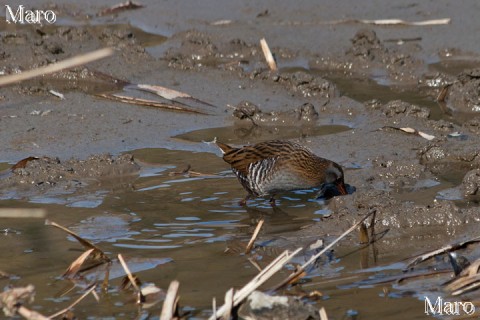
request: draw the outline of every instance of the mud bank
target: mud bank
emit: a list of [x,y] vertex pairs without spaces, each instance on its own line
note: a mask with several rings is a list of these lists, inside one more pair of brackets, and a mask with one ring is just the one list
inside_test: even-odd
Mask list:
[[[179,223],[205,218],[196,211],[201,210],[212,221],[225,219],[236,226],[214,231],[215,243],[238,237],[261,215],[269,219],[261,239],[272,248],[294,248],[319,237],[327,240],[343,232],[368,212],[376,210],[375,225],[385,233],[378,245],[390,263],[461,236],[472,237],[480,218],[480,145],[479,72],[480,54],[474,32],[465,32],[463,28],[479,29],[478,4],[471,0],[453,7],[448,1],[416,2],[399,1],[394,4],[362,3],[344,0],[332,5],[304,1],[294,4],[274,2],[249,3],[146,1],[143,8],[109,15],[98,14],[113,4],[93,1],[82,6],[61,2],[41,4],[62,16],[55,25],[20,26],[0,22],[0,69],[3,74],[14,74],[102,47],[114,47],[114,56],[78,68],[0,88],[0,159],[3,163],[0,184],[0,198],[10,205],[52,204],[72,210],[67,222],[75,224],[93,208],[115,214],[121,211],[145,222],[136,234],[148,234],[139,241],[151,241],[148,233],[159,228],[177,228]],[[296,193],[279,198],[279,208],[273,210],[258,199],[245,209],[235,205],[244,193],[219,157],[220,151],[209,141],[215,139],[239,145],[270,139],[295,139],[320,155],[340,163],[345,169],[346,181],[356,192],[324,203]],[[157,100],[196,112],[177,112],[103,99],[101,93],[113,93]],[[172,244],[180,275],[201,285],[207,277],[182,264],[187,245],[197,244],[196,239]],[[187,93],[195,98],[162,99],[149,93],[132,90],[135,84],[157,85]],[[450,18],[449,24],[423,26],[366,24],[359,20],[391,18],[415,21]],[[278,63],[278,70],[269,70],[257,40],[265,36]],[[187,297],[199,308],[207,308],[190,283]],[[201,173],[195,177],[180,171],[188,165]],[[29,156],[33,158],[12,170],[8,167]],[[411,240],[395,257],[395,251],[404,239]],[[357,239],[351,236],[344,246],[355,246]],[[146,249],[141,245],[121,244],[125,248]],[[238,264],[238,257],[220,268]],[[197,257],[196,247],[185,256]],[[197,237],[210,237],[210,228]],[[185,237],[172,231],[168,238]],[[171,177],[164,172],[176,169]],[[172,278],[178,272],[171,266]],[[208,243],[199,241],[206,251]],[[144,182],[145,175],[155,180]],[[294,209],[303,207],[301,215]]]

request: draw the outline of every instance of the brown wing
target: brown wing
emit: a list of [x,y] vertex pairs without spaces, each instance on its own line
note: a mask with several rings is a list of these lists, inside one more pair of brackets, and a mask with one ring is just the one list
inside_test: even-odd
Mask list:
[[263,160],[290,154],[296,149],[300,147],[299,145],[286,141],[274,140],[272,141],[262,142],[252,146],[245,146],[242,148],[234,148],[222,143],[217,143],[224,153],[223,157],[224,161],[230,164],[232,168],[246,176],[248,176],[248,169],[249,165]]

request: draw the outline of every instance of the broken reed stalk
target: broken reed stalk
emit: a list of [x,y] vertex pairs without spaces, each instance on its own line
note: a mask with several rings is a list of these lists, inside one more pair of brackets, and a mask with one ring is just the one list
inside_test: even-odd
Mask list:
[[328,316],[324,307],[322,307],[319,311],[320,320],[328,320]]
[[449,244],[441,248],[422,254],[411,259],[410,261],[404,269],[405,270],[412,268],[419,263],[423,262],[431,258],[443,253],[453,251],[459,249],[472,243],[480,242],[480,236],[478,236],[473,238],[458,242],[453,244]]
[[47,212],[46,209],[40,208],[0,208],[0,218],[45,218]]
[[[76,300],[70,305],[66,308],[65,308],[58,312],[48,317],[49,318],[51,319],[64,314],[65,313],[70,310],[77,304],[82,300],[96,288],[96,286],[95,284],[83,294]],[[93,296],[97,299],[97,297]]]
[[249,254],[259,233],[264,223],[265,219],[262,218],[258,223],[250,240],[246,248],[245,253],[245,254]]
[[119,255],[117,256],[120,262],[126,273],[128,278],[133,286],[140,296],[142,295],[141,291],[132,275],[131,271],[129,270],[128,266],[124,260],[122,255],[121,254],[117,254]]
[[126,96],[115,94],[105,93],[97,94],[97,96],[111,100],[130,104],[137,105],[152,107],[176,111],[192,113],[198,114],[207,115],[207,113],[200,111],[182,107],[147,99],[144,99]]
[[63,277],[73,278],[77,275],[81,268],[84,263],[88,258],[94,251],[96,249],[90,248],[92,249],[89,249],[83,253],[76,259],[72,262],[62,276]]
[[[299,248],[292,252],[286,250],[267,266],[255,277],[252,280],[239,290],[235,292],[233,300],[233,306],[236,307],[249,295],[269,279],[277,272],[283,268],[286,263],[287,263],[303,249]],[[224,303],[217,311],[217,312],[210,316],[209,320],[213,320],[217,319],[222,316],[226,313],[228,309],[228,305]]]
[[99,50],[98,50],[84,54],[75,56],[71,58],[55,63],[42,67],[17,74],[0,77],[0,87],[10,84],[34,78],[40,76],[79,66],[110,56],[114,52],[112,48],[104,48]]
[[178,300],[177,295],[178,293],[179,283],[176,279],[170,283],[161,312],[160,320],[169,320],[173,319],[175,313],[176,307]]
[[31,320],[51,320],[51,318],[43,316],[43,315],[35,311],[30,310],[21,305],[20,305],[17,310],[17,313],[26,319]]
[[260,41],[261,48],[266,60],[270,70],[275,71],[277,70],[277,65],[275,60],[267,43],[264,37]]
[[377,210],[373,209],[363,217],[356,223],[351,227],[323,249],[320,252],[313,256],[306,262],[301,266],[294,272],[274,288],[273,290],[277,290],[290,283],[294,279],[296,278],[304,272],[307,266],[308,266],[314,262],[323,254],[331,248],[336,244],[342,239],[354,230],[370,216]]
[[214,296],[212,300],[212,305],[213,315],[212,315],[215,319],[217,318],[216,314],[217,314],[216,302],[216,298]]
[[109,262],[111,261],[100,248],[96,246],[90,241],[81,237],[74,232],[65,227],[47,219],[45,222],[45,225],[50,225],[60,229],[67,233],[73,237],[82,245],[86,248],[90,249],[94,249],[95,253],[99,255],[99,258],[104,260],[105,262]]
[[233,306],[234,300],[233,301],[234,295],[234,289],[232,288],[228,290],[225,295],[225,304],[227,307],[222,317],[223,320],[229,320],[231,316],[234,305]]

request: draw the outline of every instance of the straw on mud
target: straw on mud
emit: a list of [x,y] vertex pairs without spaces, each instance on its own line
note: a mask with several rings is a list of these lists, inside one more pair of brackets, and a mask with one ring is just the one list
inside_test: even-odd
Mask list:
[[454,84],[453,83],[449,83],[444,86],[443,87],[440,91],[436,98],[436,101],[439,102],[445,102],[446,97],[450,87]]
[[123,3],[120,3],[109,8],[107,8],[101,11],[98,15],[101,16],[109,14],[115,14],[124,11],[128,10],[132,10],[141,8],[145,7],[142,4],[134,2],[130,0],[127,1]]
[[452,244],[450,244],[438,249],[422,254],[414,258],[409,262],[405,268],[406,269],[412,268],[412,267],[421,262],[423,262],[433,257],[443,253],[448,252],[459,249],[469,244],[477,242],[480,242],[480,236],[473,238],[469,239]]
[[245,254],[249,254],[259,233],[264,223],[265,219],[262,218],[258,223],[250,240],[245,250]]
[[268,65],[269,65],[270,70],[275,71],[277,70],[277,65],[269,47],[264,37],[260,41],[261,48],[266,60]]
[[169,320],[173,319],[175,312],[178,299],[177,297],[179,285],[179,281],[175,280],[170,283],[164,303],[162,309],[161,313],[160,320]]
[[[165,99],[172,101],[178,98],[182,98],[189,99],[198,103],[211,107],[217,107],[209,103],[194,97],[189,94],[168,88],[162,86],[145,84],[132,84],[127,87],[132,88],[148,92],[153,93]],[[182,105],[189,106],[179,101],[174,101]]]
[[0,218],[45,218],[46,216],[47,210],[43,208],[0,208]]
[[328,320],[328,317],[326,311],[324,307],[322,307],[319,311],[320,320]]
[[216,318],[214,319],[218,318],[216,316],[217,312],[216,303],[216,299],[217,298],[213,297],[212,302],[212,308],[213,314],[212,316]]
[[228,290],[225,295],[225,302],[224,302],[227,307],[222,317],[223,320],[229,320],[231,316],[233,307],[233,303],[234,289],[232,288]]
[[48,92],[57,97],[61,99],[61,100],[65,100],[65,96],[61,93],[54,90],[49,90]]
[[342,24],[357,23],[377,25],[395,25],[418,26],[424,26],[445,25],[451,22],[451,18],[439,18],[441,19],[436,19],[416,21],[407,21],[399,19],[378,19],[374,20],[360,19],[345,19],[326,21],[304,22],[306,21],[291,21],[281,22],[277,24],[284,25],[304,25],[302,26],[311,25],[327,25]]
[[444,290],[451,292],[452,295],[458,295],[463,293],[480,287],[480,274],[478,274],[479,269],[480,265],[480,258],[471,264],[466,268],[455,278],[449,281],[445,285]]
[[43,75],[52,73],[86,64],[109,56],[114,52],[112,48],[105,48],[98,50],[80,55],[55,63],[42,67],[17,74],[0,77],[0,87],[10,84],[15,83]]
[[346,236],[358,227],[364,221],[377,210],[373,209],[363,217],[356,223],[346,231],[337,238],[331,243],[318,253],[310,258],[310,259],[301,266],[294,272],[274,288],[275,291],[290,283],[294,279],[295,279],[305,271],[307,266],[308,266],[317,260],[320,256],[326,252],[337,243]]
[[392,129],[402,131],[410,134],[414,134],[419,136],[428,140],[432,140],[436,137],[413,128],[407,127],[400,128],[391,126],[385,126],[381,128],[380,129],[380,130],[387,129]]
[[96,252],[100,254],[100,258],[104,259],[105,261],[109,262],[110,260],[99,247],[95,246],[92,242],[81,237],[74,232],[65,227],[47,219],[45,222],[45,225],[50,225],[60,229],[69,234],[82,244],[84,247],[94,249],[95,251]]
[[382,25],[400,25],[419,26],[423,26],[442,25],[449,24],[451,20],[450,18],[446,18],[442,19],[436,19],[417,21],[412,21],[412,22],[399,19],[388,19],[366,20],[357,20],[355,19],[351,21],[356,22],[367,24]]
[[137,105],[152,107],[176,111],[186,112],[200,114],[207,115],[207,113],[200,111],[187,108],[183,107],[175,106],[171,104],[164,103],[152,100],[132,97],[115,94],[104,93],[102,94],[98,94],[97,96],[101,97],[115,101]]
[[[277,272],[282,269],[285,264],[289,262],[292,258],[302,251],[302,248],[298,248],[293,252],[286,250],[273,261],[266,267],[255,277],[252,280],[239,290],[235,292],[233,300],[234,300],[233,305],[235,307],[239,305],[244,299],[269,279]],[[217,317],[222,317],[228,309],[228,305],[224,304],[217,310],[216,314],[213,314],[208,320],[214,320],[219,318]]]
[[137,292],[141,294],[141,291],[136,282],[132,274],[124,260],[122,255],[120,254],[118,254],[118,258],[132,285],[135,289]]
[[81,267],[86,260],[95,249],[91,248],[80,255],[76,260],[72,262],[65,272],[64,271],[63,277],[75,277],[81,268]]
[[76,300],[66,308],[48,317],[49,318],[51,319],[64,314],[65,313],[70,310],[81,301],[96,288],[96,286],[95,284],[83,294]]

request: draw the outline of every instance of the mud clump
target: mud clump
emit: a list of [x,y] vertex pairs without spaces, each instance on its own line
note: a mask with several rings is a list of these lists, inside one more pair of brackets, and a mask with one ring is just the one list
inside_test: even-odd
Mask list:
[[467,70],[459,74],[456,81],[449,87],[445,100],[449,109],[456,112],[473,113],[480,114],[480,68]]
[[295,297],[281,296],[271,296],[255,290],[247,299],[246,303],[242,304],[239,310],[239,316],[243,318],[264,319],[291,319],[295,320],[316,319],[320,319],[318,311],[314,306],[306,303]]
[[101,155],[93,156],[85,160],[80,160],[72,159],[65,161],[61,161],[57,158],[45,157],[35,159],[31,158],[22,165],[12,170],[12,174],[4,179],[0,180],[0,189],[4,192],[10,192],[12,188],[16,189],[17,187],[23,190],[33,189],[38,190],[47,190],[51,188],[60,186],[66,189],[71,188],[88,185],[88,180],[127,175],[137,172],[140,168],[131,155],[127,154],[116,157],[109,155]]
[[385,52],[385,49],[376,34],[373,30],[364,29],[359,31],[355,35],[351,40],[352,44],[351,48],[347,50],[346,54],[352,56],[361,58],[369,61],[373,61],[383,56]]
[[[166,51],[164,58],[168,62],[168,66],[175,69],[200,71],[208,67],[236,72],[239,77],[254,80],[261,80],[280,84],[288,90],[294,93],[298,93],[305,97],[331,97],[335,95],[336,89],[332,83],[321,77],[302,71],[291,72],[287,71],[273,71],[269,70],[263,55],[256,44],[249,44],[240,39],[233,39],[227,43],[217,42],[208,34],[194,30],[190,30],[176,34],[171,40],[172,45],[179,43],[177,47],[174,46]],[[285,59],[291,59],[295,55],[282,48],[276,48],[275,53]]]
[[472,196],[480,196],[480,169],[476,169],[468,172],[464,177],[462,183],[463,194],[465,197]]
[[244,120],[249,119],[254,124],[277,125],[286,125],[297,126],[304,125],[309,123],[313,125],[318,119],[319,115],[314,106],[310,103],[306,103],[292,110],[282,111],[263,112],[259,107],[252,103],[247,101],[241,101],[235,108],[233,112],[234,117],[240,120]]
[[351,40],[352,45],[346,51],[344,56],[338,56],[320,57],[309,64],[314,67],[343,73],[356,76],[362,78],[366,77],[380,79],[385,82],[390,83],[397,83],[417,85],[423,74],[426,71],[425,64],[421,59],[415,57],[415,53],[420,51],[420,47],[416,43],[388,44],[381,40],[373,30],[369,29],[361,29],[355,34]]
[[391,117],[402,114],[403,115],[410,115],[421,118],[428,118],[430,115],[430,111],[428,108],[422,107],[415,105],[399,100],[395,100],[389,102],[382,107],[384,113],[387,117]]

